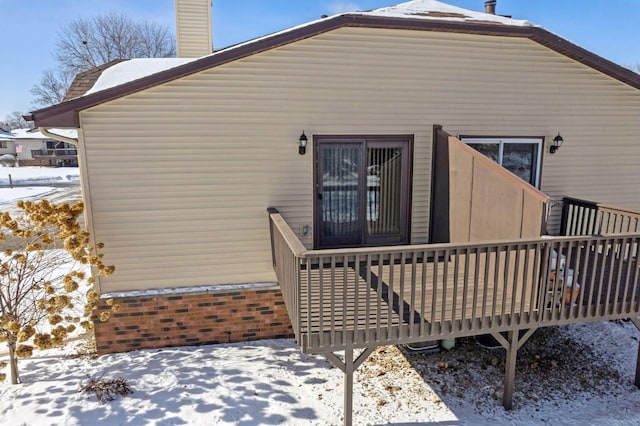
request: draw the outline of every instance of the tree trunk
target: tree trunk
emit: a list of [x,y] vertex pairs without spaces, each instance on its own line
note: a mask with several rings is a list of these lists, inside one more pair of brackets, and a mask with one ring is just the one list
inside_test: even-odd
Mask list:
[[8,341],[9,351],[9,360],[11,380],[11,384],[16,384],[20,383],[19,375],[18,372],[17,359],[15,355],[16,344],[15,340],[14,342]]

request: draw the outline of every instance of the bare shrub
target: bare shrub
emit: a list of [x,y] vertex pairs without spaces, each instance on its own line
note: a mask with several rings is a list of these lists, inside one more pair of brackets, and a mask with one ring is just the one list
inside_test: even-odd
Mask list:
[[115,379],[95,378],[88,376],[88,381],[80,386],[80,392],[86,394],[95,394],[98,400],[102,404],[114,400],[118,397],[124,397],[133,393],[127,381],[121,377]]

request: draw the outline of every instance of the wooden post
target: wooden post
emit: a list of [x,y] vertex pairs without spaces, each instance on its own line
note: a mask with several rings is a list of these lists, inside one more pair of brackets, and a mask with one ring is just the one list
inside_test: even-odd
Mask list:
[[344,392],[343,422],[344,426],[352,426],[353,396],[353,375],[355,371],[368,357],[375,349],[375,347],[365,349],[355,360],[353,348],[349,348],[345,349],[344,361],[342,360],[335,354],[330,352],[324,354],[326,358],[342,371],[345,375]]
[[509,331],[509,344],[507,349],[503,397],[503,405],[506,410],[511,410],[512,408],[513,392],[515,376],[515,371],[518,348],[518,338],[517,331]]
[[275,208],[271,207],[267,208],[270,234],[271,249],[272,259],[272,266],[274,267],[276,266],[276,262],[275,249],[274,240],[273,223],[271,215],[273,214],[277,214],[280,212]]
[[[634,384],[636,385],[636,387],[640,388],[640,341],[638,344],[638,351],[636,363],[636,368]],[[640,318],[631,318],[631,320],[638,330],[640,330]]]
[[515,370],[517,358],[517,353],[520,348],[531,336],[538,327],[527,330],[525,334],[520,338],[520,330],[512,330],[508,332],[508,340],[503,337],[500,332],[491,333],[494,338],[507,350],[504,382],[503,399],[503,405],[506,410],[512,409],[514,383],[515,379]]
[[568,200],[564,199],[563,200],[563,205],[561,217],[560,234],[562,236],[566,236],[567,234],[568,228],[568,224],[569,208],[570,208]]
[[638,351],[636,367],[636,371],[634,385],[635,383],[636,387],[640,388],[640,343],[639,341],[638,347]]
[[353,377],[354,373],[353,348],[345,349],[345,370],[344,393],[343,423],[344,426],[352,426],[353,399]]
[[13,185],[12,178],[11,174],[8,175],[9,179],[10,188],[13,189]]

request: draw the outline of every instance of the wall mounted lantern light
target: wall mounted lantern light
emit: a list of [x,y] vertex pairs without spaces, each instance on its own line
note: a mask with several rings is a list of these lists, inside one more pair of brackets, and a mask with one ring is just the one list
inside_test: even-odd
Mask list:
[[558,134],[553,140],[553,144],[550,146],[549,151],[552,154],[556,153],[562,145],[563,145],[564,141],[563,137],[562,137],[559,132]]
[[306,151],[306,147],[308,140],[307,136],[305,135],[304,131],[303,131],[299,138],[299,151],[298,151],[300,155],[304,155]]

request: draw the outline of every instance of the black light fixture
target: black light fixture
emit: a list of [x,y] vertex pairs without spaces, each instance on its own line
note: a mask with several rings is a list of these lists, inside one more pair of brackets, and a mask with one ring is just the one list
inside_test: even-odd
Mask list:
[[553,140],[553,145],[550,146],[549,151],[552,154],[556,153],[562,145],[563,145],[564,141],[563,137],[562,137],[559,132],[558,134]]
[[304,155],[306,151],[306,147],[308,140],[308,139],[303,130],[303,131],[299,138],[299,153],[300,155]]

